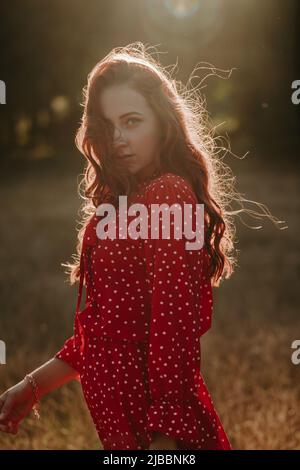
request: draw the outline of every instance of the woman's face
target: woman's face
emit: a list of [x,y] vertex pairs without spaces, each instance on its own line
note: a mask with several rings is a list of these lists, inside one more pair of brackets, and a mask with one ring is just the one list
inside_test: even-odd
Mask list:
[[[114,127],[114,146],[119,164],[126,167],[130,172],[136,175],[138,179],[142,179],[147,176],[152,174],[159,164],[160,159],[161,133],[158,119],[141,94],[125,84],[120,85],[113,85],[105,88],[100,95],[100,106],[105,119],[109,120]],[[125,155],[131,155],[126,158]]]

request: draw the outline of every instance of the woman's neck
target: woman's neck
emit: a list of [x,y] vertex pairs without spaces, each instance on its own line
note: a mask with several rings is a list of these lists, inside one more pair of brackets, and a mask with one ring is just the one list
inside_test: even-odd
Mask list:
[[152,178],[153,176],[158,175],[160,170],[158,166],[152,163],[150,165],[146,167],[139,171],[136,175],[136,177],[138,184],[142,183]]

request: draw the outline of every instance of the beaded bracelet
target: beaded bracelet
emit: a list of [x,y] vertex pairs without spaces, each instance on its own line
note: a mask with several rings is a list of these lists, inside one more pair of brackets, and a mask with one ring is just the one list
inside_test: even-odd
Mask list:
[[31,374],[27,374],[25,377],[26,380],[27,378],[32,388],[33,394],[36,401],[36,402],[33,406],[34,415],[35,415],[37,419],[40,419],[40,415],[38,410],[39,406],[38,389],[37,383],[35,379]]

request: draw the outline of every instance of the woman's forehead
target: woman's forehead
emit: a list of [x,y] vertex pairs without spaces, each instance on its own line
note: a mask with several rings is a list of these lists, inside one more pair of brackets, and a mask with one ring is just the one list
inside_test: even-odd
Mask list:
[[104,117],[108,119],[118,119],[125,115],[129,113],[135,113],[146,114],[149,110],[147,103],[144,97],[137,91],[127,85],[117,85],[108,87],[101,92],[99,98],[100,104]]

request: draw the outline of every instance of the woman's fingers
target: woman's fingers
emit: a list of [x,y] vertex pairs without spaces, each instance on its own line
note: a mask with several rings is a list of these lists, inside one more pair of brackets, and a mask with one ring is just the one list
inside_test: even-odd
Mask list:
[[6,398],[2,407],[0,415],[0,423],[6,420],[13,406],[13,400],[9,394],[8,395],[7,393]]
[[6,399],[6,395],[5,393],[1,395],[0,398],[0,415],[2,411],[2,409],[3,407]]
[[8,432],[8,426],[3,424],[0,424],[0,430],[3,432]]
[[18,430],[18,424],[11,421],[10,421],[6,424],[0,424],[0,429],[1,431],[13,434],[17,434]]
[[12,423],[12,425],[10,427],[10,433],[14,434],[14,435],[18,433],[18,424],[16,423]]

